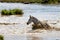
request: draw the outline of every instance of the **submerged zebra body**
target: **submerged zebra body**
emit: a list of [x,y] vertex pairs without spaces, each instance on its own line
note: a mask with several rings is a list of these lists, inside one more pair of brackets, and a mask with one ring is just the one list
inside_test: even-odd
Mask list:
[[46,23],[40,21],[36,18],[32,16],[30,16],[30,18],[27,23],[28,26],[32,21],[33,23],[32,27],[33,25],[32,29],[34,30],[35,29],[46,29],[51,28],[49,27],[51,26]]

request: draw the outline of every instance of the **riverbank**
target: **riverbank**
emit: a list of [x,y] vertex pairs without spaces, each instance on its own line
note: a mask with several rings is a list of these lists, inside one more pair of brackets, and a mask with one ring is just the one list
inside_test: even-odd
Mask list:
[[27,4],[32,3],[44,4],[56,4],[60,3],[60,1],[58,0],[1,0],[1,2],[14,2],[19,3],[17,2],[22,3],[23,3]]
[[0,2],[1,3],[16,3],[27,4],[32,4],[43,5],[50,5],[55,6],[53,5],[57,6],[55,5],[60,5],[60,3],[56,4],[50,4],[46,3],[48,4],[36,3],[28,3],[16,2]]

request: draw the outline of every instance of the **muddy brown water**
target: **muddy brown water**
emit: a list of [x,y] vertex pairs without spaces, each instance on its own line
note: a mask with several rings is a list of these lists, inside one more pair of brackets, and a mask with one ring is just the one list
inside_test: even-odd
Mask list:
[[[8,16],[1,17],[0,15],[0,23],[18,23],[20,24],[12,25],[0,25],[0,34],[4,35],[4,39],[7,40],[60,40],[60,31],[54,31],[56,30],[51,31],[47,30],[40,30],[36,31],[38,30],[32,31],[31,27],[32,29],[31,23],[30,25],[26,25],[26,23],[28,20],[30,15],[34,16],[35,17],[41,21],[45,20],[49,20],[48,24],[49,23],[56,23],[58,24],[53,25],[53,24],[50,25],[52,26],[60,28],[60,22],[59,19],[60,21],[60,5],[55,5],[57,6],[53,5],[47,5],[33,4],[29,4],[15,3],[0,3],[0,10],[5,9],[11,9],[18,8],[22,9],[24,13],[22,17],[14,16],[15,15],[10,16],[6,17]],[[59,21],[58,23],[57,20],[58,21]],[[38,32],[38,33],[37,34],[37,32]]]

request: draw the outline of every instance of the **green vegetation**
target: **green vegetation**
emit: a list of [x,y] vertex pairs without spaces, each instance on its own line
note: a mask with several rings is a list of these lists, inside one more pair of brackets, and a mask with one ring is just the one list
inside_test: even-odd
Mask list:
[[4,38],[1,34],[0,36],[0,40],[4,40]]
[[60,0],[1,0],[1,2],[16,2],[27,3],[36,3],[47,4],[56,4],[60,3]]
[[23,13],[21,9],[17,9],[7,10],[5,9],[1,11],[1,15],[22,15]]

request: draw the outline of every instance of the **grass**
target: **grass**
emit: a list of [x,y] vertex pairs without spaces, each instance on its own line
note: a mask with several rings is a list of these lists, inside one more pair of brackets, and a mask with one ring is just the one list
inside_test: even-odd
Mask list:
[[8,10],[5,9],[1,11],[1,15],[22,15],[23,13],[24,12],[20,9],[16,9]]
[[0,2],[15,2],[26,3],[36,3],[47,4],[56,4],[60,3],[60,0],[3,0]]
[[3,35],[0,35],[0,40],[4,40],[4,39]]

